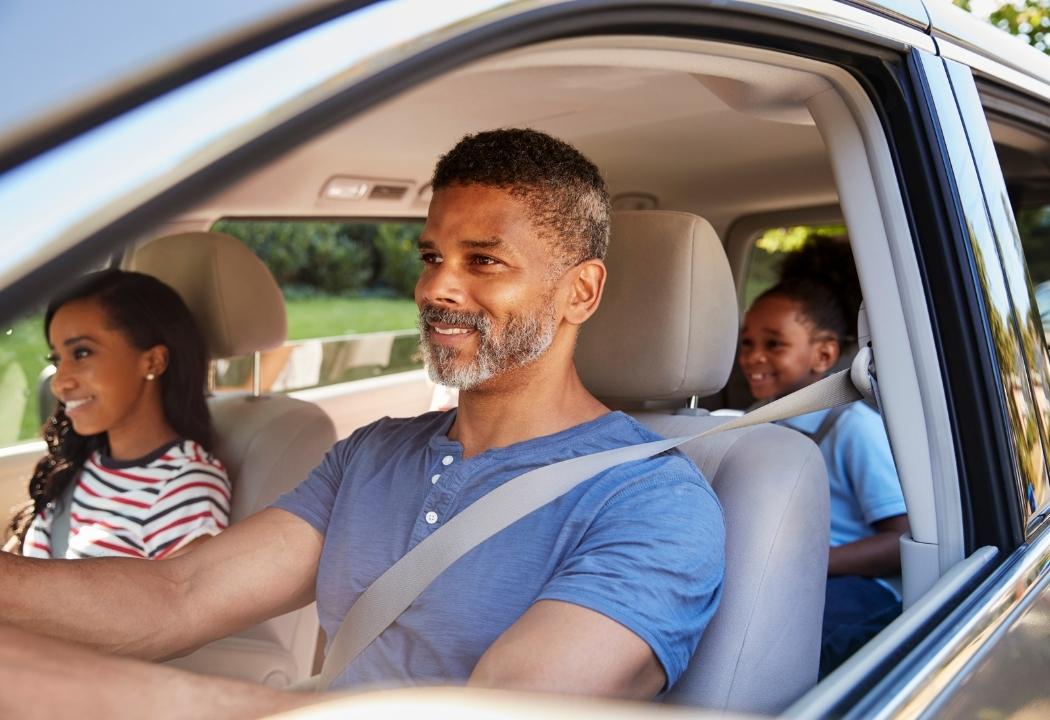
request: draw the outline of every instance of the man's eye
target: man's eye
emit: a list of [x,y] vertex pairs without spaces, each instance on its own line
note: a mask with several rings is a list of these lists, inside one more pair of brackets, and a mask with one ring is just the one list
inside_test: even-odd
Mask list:
[[421,261],[425,264],[436,264],[442,261],[438,254],[430,252],[424,252],[420,254]]
[[498,263],[498,261],[492,257],[481,255],[477,255],[472,258],[473,264],[486,265],[494,265]]

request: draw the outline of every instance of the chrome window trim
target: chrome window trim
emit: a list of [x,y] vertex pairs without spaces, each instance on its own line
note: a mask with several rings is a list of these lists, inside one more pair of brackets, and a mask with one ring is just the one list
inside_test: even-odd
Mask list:
[[991,648],[1000,633],[1008,629],[1011,618],[1030,603],[1030,598],[1050,576],[1050,533],[1043,532],[1029,545],[1018,548],[997,573],[979,586],[969,597],[979,600],[968,603],[964,600],[959,609],[940,626],[949,630],[950,635],[933,647],[919,650],[906,680],[895,688],[884,691],[884,699],[873,718],[920,717],[958,687],[958,682]]
[[910,608],[896,619],[845,663],[823,680],[817,689],[805,695],[785,711],[785,716],[797,718],[825,717],[831,715],[837,705],[846,697],[869,675],[877,670],[879,664],[904,640],[915,635],[945,607],[988,569],[998,556],[998,550],[986,546],[979,549],[953,567]]
[[774,17],[780,17],[829,31],[835,34],[846,34],[860,39],[890,41],[896,49],[916,48],[934,52],[933,39],[925,33],[926,24],[917,22],[911,18],[895,12],[880,3],[867,0],[858,0],[856,6],[835,0],[729,0],[723,3],[709,1],[692,3],[699,7],[711,6],[754,12]]
[[[939,54],[946,59],[955,61],[972,68],[974,72],[1050,103],[1050,83],[1027,72],[1023,72],[1011,66],[990,58],[953,40],[936,37],[936,43]],[[1040,64],[1048,73],[1046,77],[1050,77],[1050,62]]]
[[930,19],[926,8],[921,0],[855,0],[856,4],[880,13],[923,30],[927,30],[930,25]]

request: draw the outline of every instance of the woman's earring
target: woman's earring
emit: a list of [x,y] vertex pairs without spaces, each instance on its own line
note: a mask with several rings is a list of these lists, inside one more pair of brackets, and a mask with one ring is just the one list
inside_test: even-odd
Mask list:
[[156,376],[155,375],[154,373],[148,373],[146,376],[146,381],[150,381],[154,380]]

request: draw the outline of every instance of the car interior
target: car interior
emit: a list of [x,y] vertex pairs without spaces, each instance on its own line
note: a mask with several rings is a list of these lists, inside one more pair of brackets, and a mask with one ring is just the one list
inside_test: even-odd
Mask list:
[[[586,384],[599,398],[668,436],[692,433],[721,421],[706,411],[747,405],[740,389],[725,388],[735,361],[744,282],[756,238],[772,227],[845,224],[864,295],[881,395],[880,406],[907,504],[911,532],[902,541],[904,615],[880,636],[886,644],[911,615],[927,611],[942,577],[965,559],[959,484],[935,342],[892,158],[878,116],[857,80],[841,69],[799,57],[730,43],[628,35],[561,39],[483,58],[427,81],[300,143],[278,159],[255,169],[128,242],[120,265],[155,275],[179,290],[201,325],[215,361],[271,349],[285,341],[286,324],[281,291],[262,263],[240,241],[210,229],[225,218],[368,220],[425,218],[430,194],[428,181],[436,159],[465,134],[497,127],[532,127],[569,141],[600,166],[615,205],[608,286],[601,310],[581,333],[576,359]],[[815,685],[828,539],[827,495],[822,458],[813,442],[781,426],[761,425],[692,442],[685,449],[716,488],[727,518],[727,577],[721,606],[670,701],[755,713],[783,711]],[[301,480],[335,440],[382,416],[414,415],[432,408],[434,388],[421,370],[284,393],[220,393],[210,402],[219,439],[217,454],[230,471],[234,491],[233,522],[246,517]],[[285,686],[312,674],[319,656],[316,612],[307,607],[173,661],[181,667]],[[0,499],[17,502],[41,447],[7,451],[0,465]],[[992,127],[997,142],[1031,156],[1031,140],[1004,122]],[[867,648],[839,671],[839,679],[860,671],[876,650]]]

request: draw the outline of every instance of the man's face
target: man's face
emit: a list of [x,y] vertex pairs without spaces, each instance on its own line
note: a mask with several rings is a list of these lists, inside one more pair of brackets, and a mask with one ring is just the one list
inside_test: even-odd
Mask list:
[[555,299],[557,281],[550,279],[552,259],[546,240],[537,234],[524,203],[502,190],[476,185],[448,187],[435,193],[419,245],[424,268],[416,287],[415,298],[420,311],[421,346],[433,381],[468,391],[510,370],[530,365],[545,353],[554,340],[559,325]]

